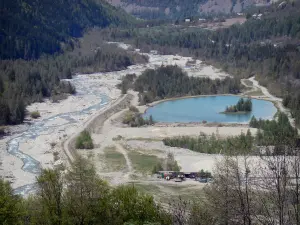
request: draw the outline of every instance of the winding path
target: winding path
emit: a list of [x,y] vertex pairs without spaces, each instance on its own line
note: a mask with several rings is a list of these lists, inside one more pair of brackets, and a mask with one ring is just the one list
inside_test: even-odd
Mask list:
[[115,143],[117,151],[121,153],[122,155],[123,153],[124,158],[125,158],[128,170],[128,173],[131,174],[133,170],[132,164],[131,160],[130,160],[127,152],[124,148],[120,143]]
[[[292,126],[295,127],[295,121],[292,117],[289,109],[288,109],[284,107],[282,101],[283,101],[282,98],[279,98],[271,94],[266,87],[260,85],[258,81],[254,79],[256,78],[254,77],[250,77],[252,78],[247,79],[253,83],[253,88],[258,89],[260,89],[266,98],[271,101],[274,102],[280,111],[288,115],[289,120]],[[245,86],[249,87],[249,85],[248,85],[243,82],[242,82]]]
[[269,98],[270,100],[278,102],[282,102],[282,99],[275,96],[270,93],[266,87],[260,85],[256,79],[255,81],[255,77],[250,77],[252,78],[247,79],[252,82],[254,87],[259,88],[265,96]]

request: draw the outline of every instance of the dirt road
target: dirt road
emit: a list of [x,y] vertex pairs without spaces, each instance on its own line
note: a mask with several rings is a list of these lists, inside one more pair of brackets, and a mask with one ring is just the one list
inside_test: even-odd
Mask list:
[[254,77],[250,77],[252,78],[247,79],[253,83],[253,87],[261,90],[264,95],[266,96],[267,100],[273,101],[279,110],[284,113],[288,115],[289,120],[292,126],[295,127],[295,121],[292,117],[289,109],[285,108],[283,105],[282,100],[283,102],[282,98],[279,98],[271,94],[266,87],[260,85],[258,81],[254,79],[256,78]]

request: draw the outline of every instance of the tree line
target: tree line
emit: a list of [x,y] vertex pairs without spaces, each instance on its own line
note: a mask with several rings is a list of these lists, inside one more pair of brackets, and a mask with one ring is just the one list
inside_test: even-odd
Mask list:
[[0,223],[8,225],[24,224],[37,225],[45,224],[52,225],[61,225],[108,224],[171,224],[171,217],[154,201],[153,197],[140,192],[133,186],[120,186],[115,188],[111,187],[104,181],[98,177],[93,166],[87,160],[80,158],[73,164],[71,169],[64,175],[60,172],[56,170],[43,170],[41,174],[37,179],[38,188],[37,193],[27,198],[14,195],[13,191],[8,182],[0,181],[0,194],[1,210]]
[[155,101],[167,98],[186,96],[198,95],[211,94],[222,94],[227,93],[236,94],[240,92],[241,85],[239,80],[226,77],[225,79],[221,80],[220,79],[212,80],[208,78],[189,77],[180,67],[176,66],[162,66],[156,69],[148,69],[141,74],[135,81],[133,85],[134,90],[139,92],[139,100],[141,104],[146,104]]
[[[283,153],[292,154],[286,150],[288,146],[298,147],[299,143],[298,138],[298,133],[297,129],[292,127],[286,114],[279,112],[275,120],[264,120],[260,119],[258,120],[253,116],[248,126],[259,129],[254,136],[251,133],[249,129],[246,134],[242,133],[235,137],[220,138],[218,133],[209,136],[202,134],[197,137],[181,136],[163,139],[164,144],[171,147],[177,147],[186,148],[196,152],[211,154],[222,154],[226,155],[239,154],[245,154],[245,153],[254,155],[267,154],[271,154],[282,155]],[[265,151],[262,154],[261,149],[271,150],[271,152]]]
[[122,121],[123,123],[128,125],[132,127],[139,127],[147,125],[153,125],[155,122],[151,114],[149,117],[150,118],[144,118],[142,113],[140,113],[138,109],[136,107],[132,106],[130,106],[128,112],[127,110],[124,116]]
[[249,98],[245,100],[242,98],[240,98],[236,105],[229,106],[229,107],[227,106],[224,112],[227,113],[244,112],[251,112],[252,110],[252,100]]
[[25,106],[33,102],[43,101],[43,98],[50,97],[55,101],[64,97],[65,93],[73,95],[76,91],[70,82],[62,81],[60,79],[71,79],[73,73],[111,72],[109,71],[121,70],[130,65],[138,63],[144,63],[148,61],[147,57],[121,49],[115,45],[102,44],[93,53],[85,54],[76,54],[69,50],[63,54],[52,56],[45,56],[37,60],[26,61],[24,60],[0,60],[0,125],[13,124],[18,124],[23,122],[25,115]]
[[298,136],[298,132],[296,128],[292,127],[286,114],[279,112],[274,120],[267,120],[257,119],[253,116],[249,123],[250,127],[251,127],[259,129],[257,135],[256,133],[257,139],[256,137],[258,145],[262,145],[266,146],[270,145],[287,144],[291,144],[295,145],[298,141],[297,142]]
[[178,164],[178,163],[175,159],[174,154],[170,152],[168,152],[167,156],[155,165],[154,166],[152,170],[152,173],[155,174],[159,172],[160,171],[169,171],[180,172],[181,168]]
[[210,154],[216,154],[231,155],[234,153],[238,154],[241,153],[250,153],[255,154],[254,148],[255,138],[251,134],[249,129],[246,134],[243,133],[238,136],[234,137],[228,137],[223,139],[217,136],[219,134],[213,134],[209,136],[202,134],[197,137],[181,136],[163,139],[164,144],[171,147],[175,147],[186,148],[196,152]]

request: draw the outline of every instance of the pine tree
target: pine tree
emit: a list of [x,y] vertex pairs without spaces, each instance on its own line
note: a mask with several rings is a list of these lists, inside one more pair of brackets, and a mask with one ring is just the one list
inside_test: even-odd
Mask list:
[[0,180],[0,224],[11,225],[19,225],[21,224],[21,220],[24,212],[22,207],[21,200],[19,196],[14,195],[13,190],[8,182],[1,179]]

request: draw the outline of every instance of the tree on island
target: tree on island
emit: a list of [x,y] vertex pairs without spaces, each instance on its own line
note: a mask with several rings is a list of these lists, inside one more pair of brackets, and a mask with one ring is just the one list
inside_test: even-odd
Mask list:
[[229,108],[227,105],[225,112],[225,113],[229,113],[244,112],[251,112],[252,110],[252,101],[249,97],[247,100],[245,100],[242,98],[240,98],[240,99],[236,105],[229,106]]

